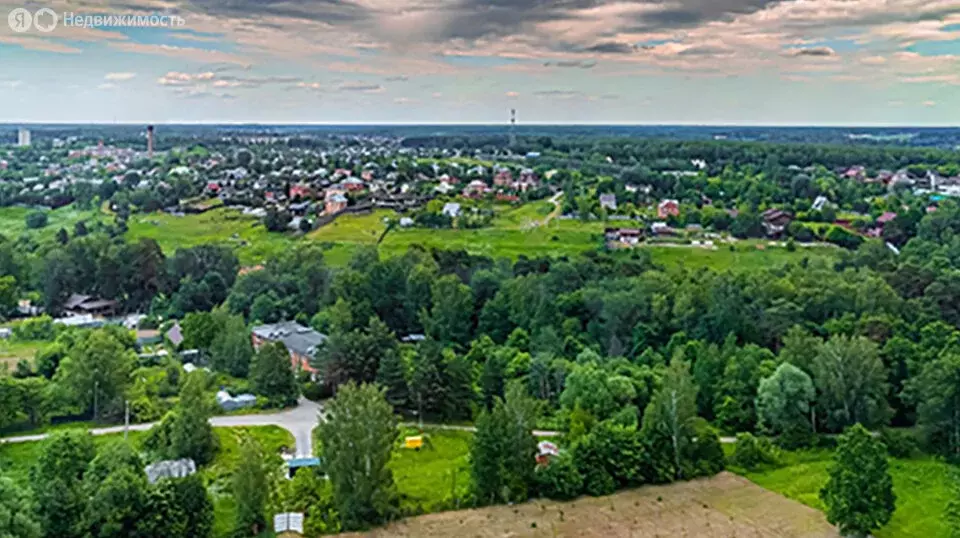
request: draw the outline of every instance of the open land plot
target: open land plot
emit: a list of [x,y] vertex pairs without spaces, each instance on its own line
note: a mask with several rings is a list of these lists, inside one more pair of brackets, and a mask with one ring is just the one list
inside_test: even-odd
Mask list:
[[89,223],[100,220],[107,221],[104,215],[95,210],[80,210],[71,205],[54,210],[42,211],[47,214],[48,222],[45,227],[38,229],[28,229],[25,220],[27,215],[36,210],[18,206],[11,206],[0,208],[0,234],[12,239],[26,234],[39,240],[52,239],[60,228],[64,228],[72,237],[75,223],[82,221]]
[[171,256],[178,248],[187,248],[208,243],[219,243],[228,245],[234,248],[243,265],[251,265],[259,263],[288,249],[295,241],[290,235],[269,232],[258,218],[246,215],[234,209],[219,208],[200,214],[191,214],[183,216],[176,216],[164,213],[136,214],[129,219],[126,237],[131,241],[147,238],[156,240],[166,255]]
[[537,500],[518,505],[438,513],[403,520],[365,534],[365,536],[388,538],[457,536],[461,538],[528,537],[554,537],[558,536],[610,538],[627,537],[746,537],[831,538],[839,536],[820,512],[760,487],[743,478],[725,472],[711,478],[663,486],[652,486],[623,491],[607,497],[585,497],[569,502]]
[[11,371],[19,361],[24,360],[32,362],[38,350],[51,342],[37,341],[17,341],[9,339],[5,340],[0,340],[0,372],[5,367]]
[[456,499],[462,499],[467,496],[471,486],[471,481],[468,454],[473,433],[466,431],[431,429],[424,429],[430,440],[429,446],[418,451],[399,447],[395,452],[390,464],[401,500],[401,509],[406,513],[418,513],[435,511],[443,505],[452,506]]
[[[947,504],[951,497],[949,465],[931,458],[890,459],[890,469],[897,499],[896,508],[890,523],[873,534],[878,538],[946,538],[950,536],[949,528],[944,522]],[[818,493],[828,480],[828,469],[830,465],[830,453],[826,451],[809,451],[787,454],[784,458],[785,466],[753,472],[744,472],[744,476],[759,485],[819,510],[824,509]]]

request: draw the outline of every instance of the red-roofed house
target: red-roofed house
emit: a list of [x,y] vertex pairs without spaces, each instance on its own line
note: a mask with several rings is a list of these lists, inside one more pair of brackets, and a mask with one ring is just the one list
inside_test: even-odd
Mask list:
[[510,170],[504,168],[497,172],[494,178],[494,185],[499,186],[510,186],[513,182],[513,178],[512,174]]
[[678,216],[680,212],[679,209],[679,202],[676,200],[668,199],[660,202],[658,206],[658,218],[665,219],[671,216]]
[[349,191],[353,192],[358,191],[365,189],[364,183],[356,178],[349,177],[343,181],[344,187]]
[[291,199],[298,196],[302,199],[311,198],[313,197],[313,192],[311,188],[305,185],[297,184],[290,187],[289,195]]

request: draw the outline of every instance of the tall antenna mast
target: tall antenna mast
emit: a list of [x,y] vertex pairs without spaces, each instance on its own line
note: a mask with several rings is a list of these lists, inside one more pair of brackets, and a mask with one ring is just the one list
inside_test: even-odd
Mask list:
[[516,134],[515,130],[516,126],[516,109],[511,109],[510,132],[510,145],[515,147],[516,143]]

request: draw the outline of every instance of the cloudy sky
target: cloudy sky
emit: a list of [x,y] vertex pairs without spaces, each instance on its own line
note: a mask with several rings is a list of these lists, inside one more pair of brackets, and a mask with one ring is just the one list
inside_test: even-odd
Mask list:
[[[53,31],[16,31],[0,19],[0,122],[61,122],[488,123],[507,122],[510,108],[517,108],[520,123],[633,123],[887,125],[960,125],[960,0],[164,0],[90,0],[25,4],[0,0],[0,13],[49,8],[59,15]],[[185,25],[171,27],[65,26],[65,15],[177,15]]]

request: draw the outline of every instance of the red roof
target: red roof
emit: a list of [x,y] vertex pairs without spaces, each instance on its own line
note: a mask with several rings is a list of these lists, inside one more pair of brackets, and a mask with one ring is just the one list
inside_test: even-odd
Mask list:
[[879,223],[884,224],[893,220],[897,217],[897,214],[892,212],[886,212],[876,219],[876,222]]

